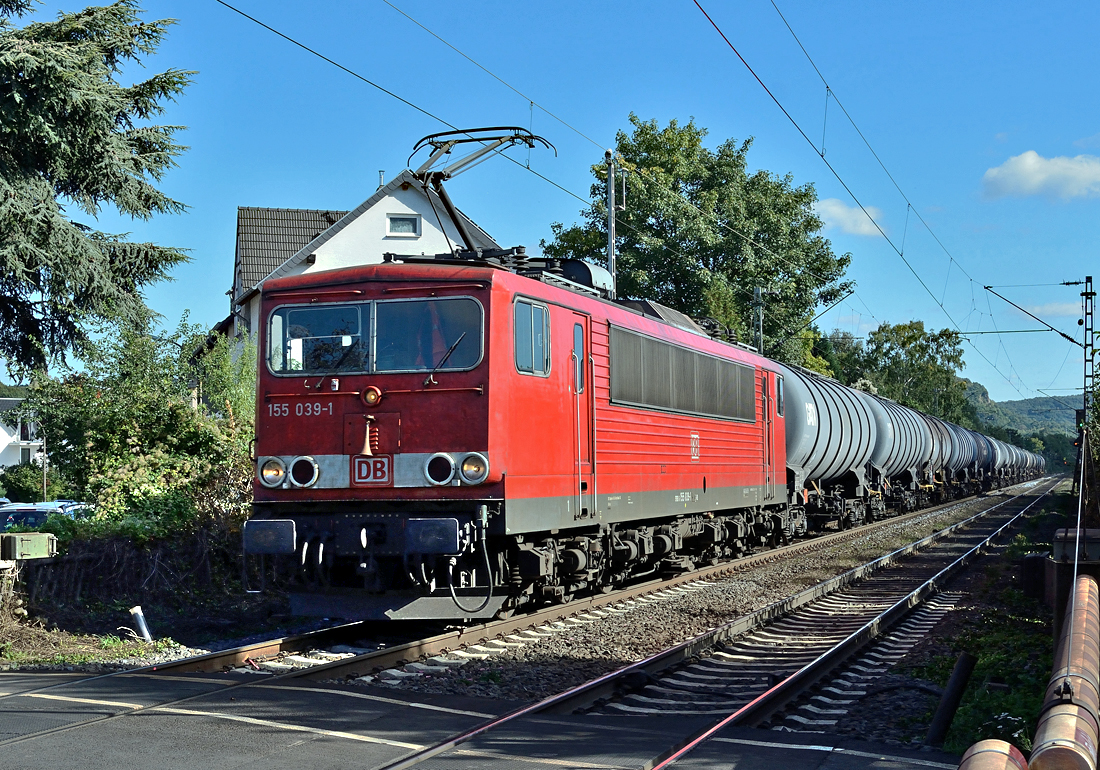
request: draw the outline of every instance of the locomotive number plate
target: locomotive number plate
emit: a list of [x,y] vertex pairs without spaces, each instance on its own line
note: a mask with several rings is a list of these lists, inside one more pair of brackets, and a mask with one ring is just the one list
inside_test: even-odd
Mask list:
[[388,455],[378,455],[372,456],[359,455],[351,457],[351,479],[354,486],[388,485],[392,483],[392,457]]

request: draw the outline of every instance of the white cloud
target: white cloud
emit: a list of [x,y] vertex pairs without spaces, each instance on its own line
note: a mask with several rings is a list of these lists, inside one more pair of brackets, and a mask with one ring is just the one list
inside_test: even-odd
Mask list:
[[[825,222],[825,229],[837,228],[842,232],[855,235],[874,236],[880,233],[864,211],[857,207],[849,207],[841,200],[833,198],[818,201],[815,205],[816,214]],[[881,224],[882,212],[877,207],[867,206],[866,210],[868,214]]]
[[1011,157],[1000,166],[988,169],[983,176],[984,193],[987,198],[996,198],[1009,196],[1022,197],[1037,195],[1065,199],[1100,195],[1100,158],[1088,155],[1080,155],[1072,158],[1064,156],[1045,158],[1032,149],[1020,155]]
[[1079,317],[1082,312],[1081,306],[1079,302],[1053,302],[1040,305],[1030,306],[1025,306],[1026,310],[1041,318],[1045,319],[1053,317]]
[[1076,140],[1073,143],[1074,146],[1084,149],[1097,147],[1100,146],[1100,132],[1091,136]]

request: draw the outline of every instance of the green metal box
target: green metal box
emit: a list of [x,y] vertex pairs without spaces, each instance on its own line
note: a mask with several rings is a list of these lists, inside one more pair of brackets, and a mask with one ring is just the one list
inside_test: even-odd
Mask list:
[[57,556],[57,540],[55,535],[47,533],[18,533],[0,535],[0,559],[11,560],[22,560],[46,558]]

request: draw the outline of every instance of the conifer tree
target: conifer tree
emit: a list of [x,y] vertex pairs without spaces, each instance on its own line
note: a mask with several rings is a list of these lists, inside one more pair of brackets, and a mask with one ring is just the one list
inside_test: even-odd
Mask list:
[[188,259],[182,249],[129,241],[126,234],[103,233],[93,226],[96,215],[107,205],[130,217],[148,219],[157,214],[182,212],[186,206],[161,192],[156,185],[185,148],[174,140],[182,126],[150,124],[190,81],[191,72],[171,69],[127,86],[123,70],[155,52],[173,21],[142,21],[135,0],[121,0],[109,5],[61,15],[54,21],[17,25],[12,20],[31,11],[33,0],[0,0],[0,355],[10,371],[38,368],[78,351],[87,343],[90,325],[107,320],[138,322],[150,315],[142,294],[143,287],[167,278],[170,268]]

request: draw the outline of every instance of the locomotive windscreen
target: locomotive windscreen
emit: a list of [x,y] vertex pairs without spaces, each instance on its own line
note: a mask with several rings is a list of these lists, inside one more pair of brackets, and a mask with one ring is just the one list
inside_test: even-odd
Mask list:
[[481,305],[473,298],[455,298],[395,300],[344,304],[281,307],[273,311],[269,319],[268,363],[273,373],[334,374],[344,372],[386,372],[471,369],[481,360],[483,319]]
[[434,369],[442,363],[441,370],[471,368],[477,364],[481,353],[481,307],[472,299],[453,299],[396,301],[376,303],[376,351],[374,371],[384,372]]
[[269,362],[273,371],[315,373],[361,371],[366,364],[365,347],[361,332],[361,305],[328,305],[322,306],[280,308],[272,314],[270,328],[270,351]]

